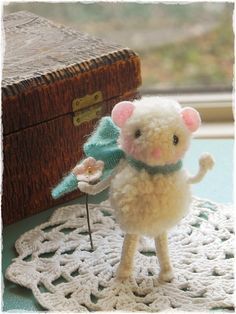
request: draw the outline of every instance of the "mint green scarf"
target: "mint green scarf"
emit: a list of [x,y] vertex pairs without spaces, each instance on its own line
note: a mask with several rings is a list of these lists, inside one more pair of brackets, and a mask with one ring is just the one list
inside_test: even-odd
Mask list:
[[172,164],[161,166],[150,166],[138,160],[136,160],[129,156],[126,156],[126,158],[129,164],[134,168],[139,171],[144,170],[151,175],[161,174],[165,175],[176,171],[180,170],[182,166],[182,162],[180,159],[176,164]]

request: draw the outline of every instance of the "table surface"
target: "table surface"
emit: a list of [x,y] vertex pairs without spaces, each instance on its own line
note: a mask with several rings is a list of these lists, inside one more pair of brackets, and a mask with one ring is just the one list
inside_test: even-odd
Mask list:
[[[198,140],[194,139],[192,144],[184,160],[184,166],[193,174],[197,172],[198,166],[198,159],[202,152],[209,152],[214,156],[216,165],[213,170],[207,174],[203,181],[192,187],[193,195],[203,198],[211,199],[213,201],[223,203],[233,203],[233,148],[234,140]],[[14,246],[14,244],[21,234],[48,220],[48,219],[56,208],[70,204],[83,203],[84,201],[84,197],[80,198],[56,207],[52,208],[16,223],[3,228],[2,271],[4,276],[6,268],[10,265],[12,258],[17,256]],[[32,311],[42,311],[43,309],[33,298],[31,290],[17,285],[5,279],[4,280],[3,305],[3,311],[15,310]],[[107,198],[107,191],[105,191],[96,196],[90,198],[91,203],[98,203]]]

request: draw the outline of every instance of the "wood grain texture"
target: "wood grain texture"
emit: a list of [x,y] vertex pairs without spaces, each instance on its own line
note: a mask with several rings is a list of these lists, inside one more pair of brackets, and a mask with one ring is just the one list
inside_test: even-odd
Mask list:
[[75,77],[57,81],[56,82],[30,89],[16,96],[3,99],[2,108],[3,134],[9,134],[42,122],[43,121],[50,120],[68,113],[72,111],[72,103],[75,98],[80,98],[88,94],[91,94],[97,91],[101,91],[103,95],[103,99],[110,99],[124,94],[140,85],[140,81],[138,76],[139,60],[137,57],[125,62],[120,62],[81,74]]
[[[83,143],[92,130],[99,117],[78,127],[74,127],[72,103],[74,99],[101,91],[103,96],[102,115],[110,114],[112,108],[118,101],[137,97],[137,87],[141,84],[140,61],[138,56],[129,49],[124,49],[115,44],[109,44],[104,41],[53,23],[45,19],[27,12],[17,12],[4,18],[6,45],[3,70],[2,93],[3,151],[4,168],[3,173],[2,214],[4,224],[9,224],[60,203],[78,196],[78,192],[71,193],[58,201],[53,200],[50,195],[50,191],[73,166],[81,159]],[[85,111],[94,110],[93,105],[78,113],[81,114]]]

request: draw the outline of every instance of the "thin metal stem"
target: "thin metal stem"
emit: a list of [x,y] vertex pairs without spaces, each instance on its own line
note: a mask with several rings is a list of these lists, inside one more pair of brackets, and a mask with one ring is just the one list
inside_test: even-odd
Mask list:
[[92,238],[92,234],[90,224],[89,212],[88,203],[88,194],[84,195],[86,196],[86,206],[87,220],[89,235],[90,239],[91,249],[94,250]]

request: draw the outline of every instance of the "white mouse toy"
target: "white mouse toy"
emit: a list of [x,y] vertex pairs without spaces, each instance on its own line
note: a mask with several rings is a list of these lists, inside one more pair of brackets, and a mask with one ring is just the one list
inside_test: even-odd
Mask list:
[[208,154],[203,154],[199,161],[200,168],[196,176],[191,177],[182,167],[182,159],[189,146],[192,133],[198,129],[201,123],[200,115],[195,109],[188,107],[182,109],[178,103],[170,99],[157,97],[155,104],[149,104],[142,100],[132,102],[126,101],[118,103],[113,109],[111,117],[116,126],[120,127],[119,145],[126,155],[113,172],[111,176],[95,185],[90,185],[85,182],[79,182],[78,186],[81,191],[90,194],[96,194],[110,186],[110,202],[115,211],[117,220],[125,234],[120,264],[117,271],[117,278],[123,280],[132,275],[134,257],[139,237],[143,235],[154,238],[160,266],[159,280],[170,281],[173,277],[173,272],[169,257],[167,235],[168,230],[179,222],[188,212],[191,201],[191,184],[199,182],[214,164],[213,158]]

